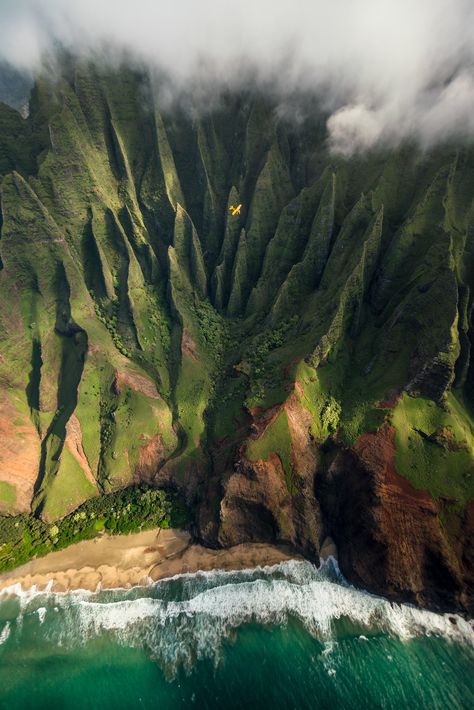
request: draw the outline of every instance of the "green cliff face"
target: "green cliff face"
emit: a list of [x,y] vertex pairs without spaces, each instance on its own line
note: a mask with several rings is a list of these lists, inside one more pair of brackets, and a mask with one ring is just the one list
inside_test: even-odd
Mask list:
[[[301,470],[322,467],[329,445],[351,450],[364,434],[394,428],[397,472],[418,488],[449,502],[446,514],[461,513],[474,497],[474,359],[471,355],[474,272],[474,147],[453,145],[422,155],[413,145],[346,160],[329,155],[318,115],[297,127],[278,118],[274,106],[255,95],[225,96],[214,110],[194,115],[178,108],[165,111],[149,78],[126,69],[110,73],[87,64],[67,63],[63,76],[53,81],[44,76],[37,78],[27,120],[5,105],[0,105],[0,510],[5,514],[31,512],[49,522],[58,521],[90,498],[141,482],[177,488],[195,508],[199,535],[212,542],[228,543],[228,492],[236,466],[269,461],[290,499],[313,500]],[[284,511],[278,519],[272,509],[274,538],[305,544],[289,531]],[[232,217],[228,206],[241,203],[241,213]],[[321,542],[316,532],[311,539],[315,555]],[[244,518],[252,526],[251,507]]]

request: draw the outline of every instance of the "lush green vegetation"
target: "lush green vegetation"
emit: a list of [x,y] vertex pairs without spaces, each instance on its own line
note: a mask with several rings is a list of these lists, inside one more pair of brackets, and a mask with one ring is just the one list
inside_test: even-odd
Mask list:
[[277,455],[281,461],[288,489],[291,493],[295,493],[295,479],[291,457],[292,443],[286,411],[282,409],[271,424],[267,428],[264,433],[258,439],[250,440],[247,446],[246,454],[250,461],[263,460],[267,460],[271,454]]
[[16,490],[14,486],[4,481],[0,481],[0,504],[2,511],[9,512],[13,508],[16,501]]
[[61,465],[52,481],[50,482],[48,492],[42,512],[43,517],[48,520],[54,520],[63,516],[66,511],[73,510],[85,500],[94,496],[97,494],[97,488],[85,475],[84,471],[70,452],[66,446],[61,455]]
[[111,335],[114,344],[119,352],[126,357],[130,358],[132,353],[125,347],[120,334],[117,328],[117,320],[118,304],[115,300],[112,304],[112,316],[107,316],[103,308],[97,303],[95,303],[95,309],[98,320],[106,326]]
[[[38,76],[27,121],[11,109],[0,105],[0,403],[11,426],[4,450],[0,441],[0,502],[2,511],[15,513],[31,503],[36,518],[69,520],[69,513],[82,504],[95,506],[97,492],[112,492],[138,481],[152,481],[164,465],[166,475],[198,500],[215,468],[215,453],[224,440],[226,470],[231,470],[240,451],[253,460],[278,455],[290,490],[294,489],[291,434],[284,409],[258,440],[250,435],[251,418],[293,396],[309,415],[308,425],[317,447],[332,436],[346,447],[390,419],[397,432],[397,466],[403,475],[435,495],[455,497],[460,506],[472,498],[472,420],[474,372],[472,322],[474,270],[474,155],[470,147],[441,149],[421,155],[411,146],[344,159],[327,154],[323,116],[314,113],[296,129],[280,117],[269,99],[227,96],[208,112],[163,111],[149,78],[136,71],[98,68],[69,58],[58,81]],[[34,489],[33,501],[21,500],[21,490],[2,482],[3,453],[18,452],[18,464]],[[241,215],[229,216],[229,204],[242,203]],[[410,392],[392,412],[391,405],[402,391]]]
[[94,498],[81,505],[74,512],[62,519],[50,524],[31,515],[21,515],[8,517],[0,516],[0,571],[5,571],[27,562],[31,558],[64,548],[71,544],[87,539],[91,539],[104,532],[111,534],[126,534],[153,528],[185,527],[189,521],[188,513],[182,502],[176,496],[161,490],[142,487],[130,487],[118,492]]
[[392,420],[396,430],[397,461],[397,470],[418,488],[428,490],[437,498],[444,496],[460,507],[474,498],[474,430],[471,422],[463,410],[461,403],[451,394],[442,408],[426,398],[414,398],[405,395],[394,411]]

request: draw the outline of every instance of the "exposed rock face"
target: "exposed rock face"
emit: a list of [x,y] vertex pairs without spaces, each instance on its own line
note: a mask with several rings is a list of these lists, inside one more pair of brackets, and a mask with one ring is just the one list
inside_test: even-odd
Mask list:
[[[324,520],[338,547],[340,565],[345,575],[356,584],[397,601],[408,600],[421,605],[445,610],[455,608],[474,610],[474,599],[470,582],[472,578],[472,561],[457,553],[453,544],[446,534],[440,518],[441,506],[427,492],[418,490],[396,472],[395,464],[394,430],[388,425],[376,434],[366,434],[360,437],[353,450],[338,451],[328,469],[317,476],[317,490],[324,514]],[[466,513],[465,534],[472,533],[472,522]]]
[[77,417],[73,413],[67,423],[66,428],[66,435],[65,444],[68,448],[90,482],[95,486],[96,482],[91,469],[84,450],[82,433],[80,423]]
[[148,378],[135,372],[129,371],[117,371],[114,386],[117,392],[120,393],[127,388],[140,392],[146,396],[153,399],[160,399],[154,382]]
[[470,609],[470,613],[472,613],[473,605],[472,597],[474,588],[474,503],[470,502],[466,507],[461,529],[456,539],[458,555],[459,553],[464,576],[465,584],[470,592],[466,606]]
[[222,545],[231,545],[252,541],[275,541],[289,543],[313,559],[318,557],[322,529],[319,505],[314,495],[314,485],[317,462],[316,448],[309,434],[310,415],[300,404],[296,395],[292,394],[283,406],[262,413],[256,412],[251,427],[253,438],[261,437],[283,411],[287,415],[291,442],[292,469],[295,475],[292,485],[288,485],[281,459],[275,452],[266,460],[250,461],[244,454],[245,447],[241,447],[239,455],[235,463],[235,471],[225,473],[222,480],[223,494],[220,506],[220,524],[217,542]]
[[[303,427],[304,411],[290,398],[289,409],[298,425],[295,452],[295,470],[299,471],[302,483],[295,494],[288,491],[281,462],[277,454],[264,461],[251,462],[240,452],[234,471],[224,475],[222,482],[223,492],[219,515],[220,522],[215,543],[224,546],[256,541],[288,543],[311,559],[318,559],[321,545],[329,534],[334,540],[341,569],[347,578],[356,585],[399,602],[408,601],[432,609],[474,611],[473,576],[474,506],[470,503],[458,517],[457,537],[447,533],[442,521],[443,502],[435,501],[427,491],[419,490],[396,472],[394,430],[388,423],[378,433],[361,435],[351,450],[333,441],[326,445],[326,466],[318,464],[315,445]],[[253,431],[262,432],[262,419],[269,420],[266,413],[254,422]]]
[[407,386],[406,390],[412,394],[419,395],[433,399],[434,401],[441,402],[444,394],[452,384],[454,379],[454,368],[452,363],[448,363],[439,358],[435,358],[431,361],[427,362],[422,362],[421,369],[414,377]]
[[40,437],[32,422],[24,416],[20,415],[12,400],[0,392],[0,460],[1,480],[15,492],[12,501],[5,504],[0,503],[0,512],[23,512],[29,510],[40,457]]
[[157,470],[166,459],[166,450],[163,444],[161,435],[157,434],[140,448],[139,453],[139,458],[137,467],[135,471],[135,475],[138,481],[144,481],[149,482],[153,480]]

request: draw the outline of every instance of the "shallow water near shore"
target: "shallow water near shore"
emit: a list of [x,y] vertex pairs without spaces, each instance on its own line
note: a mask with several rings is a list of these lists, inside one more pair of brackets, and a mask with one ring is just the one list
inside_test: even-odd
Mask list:
[[25,708],[123,708],[239,707],[286,708],[339,707],[398,707],[463,708],[474,707],[474,632],[472,623],[452,615],[439,615],[391,603],[348,586],[331,559],[319,569],[304,561],[287,561],[273,567],[235,572],[211,572],[178,576],[147,587],[91,593],[86,591],[60,594],[11,589],[0,597],[0,707]]

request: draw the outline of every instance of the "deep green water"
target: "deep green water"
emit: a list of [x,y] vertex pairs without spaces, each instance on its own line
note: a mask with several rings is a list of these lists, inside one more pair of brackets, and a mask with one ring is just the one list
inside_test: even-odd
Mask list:
[[439,615],[389,603],[348,586],[330,562],[319,571],[308,562],[291,562],[270,568],[238,573],[216,572],[182,576],[147,587],[92,594],[85,592],[66,594],[13,592],[0,598],[0,708],[24,708],[285,708],[474,708],[474,630],[472,624],[457,617]]

